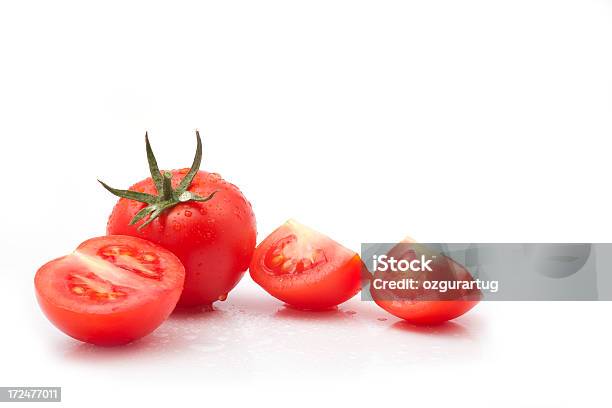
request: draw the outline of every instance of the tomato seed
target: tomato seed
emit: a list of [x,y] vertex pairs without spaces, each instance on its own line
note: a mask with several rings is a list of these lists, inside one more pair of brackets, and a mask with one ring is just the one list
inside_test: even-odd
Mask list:
[[274,268],[275,267],[277,267],[282,264],[285,260],[285,258],[281,255],[280,255],[273,257],[270,261],[270,266]]
[[289,259],[282,264],[281,268],[282,272],[287,273],[293,273],[295,270],[296,263],[295,260],[291,259]]
[[147,252],[142,254],[141,259],[147,262],[152,262],[157,260],[157,256],[155,254]]

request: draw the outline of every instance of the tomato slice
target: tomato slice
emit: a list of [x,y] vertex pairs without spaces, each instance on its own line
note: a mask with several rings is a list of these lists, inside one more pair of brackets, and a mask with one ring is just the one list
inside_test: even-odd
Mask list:
[[[426,254],[431,261],[431,271],[415,272],[410,271],[404,273],[376,271],[372,277],[370,292],[374,301],[386,311],[415,325],[437,325],[461,316],[473,308],[482,298],[481,292],[477,289],[466,289],[438,292],[431,290],[423,290],[423,280],[451,282],[470,282],[474,279],[466,268],[448,257],[431,251],[426,246],[410,242],[403,242],[392,248],[387,255],[396,259],[410,261],[418,259],[420,255]],[[373,284],[376,279],[388,282],[401,280],[408,278],[415,280],[418,284],[414,290],[378,288]]]
[[293,220],[289,220],[264,239],[256,249],[250,267],[250,273],[254,281],[274,297],[294,307],[308,310],[327,309],[344,302],[359,292],[362,264],[359,255],[320,233]]
[[90,239],[84,242],[71,254],[48,262],[37,271],[35,278],[36,295],[41,308],[49,320],[58,328],[75,339],[98,345],[113,345],[124,344],[142,337],[156,329],[174,309],[182,291],[185,275],[184,267],[176,256],[167,250],[148,241],[135,237],[113,235]]

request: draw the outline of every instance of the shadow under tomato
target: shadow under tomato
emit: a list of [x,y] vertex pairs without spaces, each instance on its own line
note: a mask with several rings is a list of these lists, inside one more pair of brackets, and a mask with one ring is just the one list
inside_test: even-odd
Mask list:
[[216,318],[225,313],[225,311],[221,309],[212,306],[176,308],[168,318],[169,321],[175,320],[188,319],[199,319],[204,320],[214,318]]
[[153,333],[140,339],[127,344],[109,347],[98,346],[73,340],[74,343],[64,352],[67,359],[78,361],[89,362],[108,361],[117,360],[124,361],[141,357],[154,355],[156,351],[165,348],[163,344],[172,342],[172,348],[179,347],[180,339],[172,339],[167,336]]
[[417,326],[404,321],[398,321],[389,326],[388,330],[394,333],[397,337],[407,339],[403,342],[409,347],[404,350],[416,360],[426,362],[430,364],[441,364],[445,365],[451,362],[472,362],[482,359],[483,346],[480,334],[474,332],[471,327],[451,321],[435,326]]
[[458,323],[452,321],[448,321],[438,325],[427,326],[415,325],[403,320],[395,323],[390,326],[391,329],[399,331],[427,336],[432,336],[450,338],[461,338],[468,339],[472,338],[472,332],[466,327]]
[[298,309],[288,305],[285,305],[276,311],[273,315],[276,318],[305,321],[337,321],[346,319],[351,317],[350,313],[341,310],[336,307],[323,310],[306,310]]
[[146,358],[153,358],[171,353],[180,353],[187,350],[194,344],[208,343],[206,328],[208,323],[223,320],[226,312],[222,310],[211,310],[199,308],[176,309],[163,324],[152,333],[142,338],[127,344],[109,347],[98,346],[73,340],[65,340],[73,343],[65,353],[67,358],[82,361],[105,361]]

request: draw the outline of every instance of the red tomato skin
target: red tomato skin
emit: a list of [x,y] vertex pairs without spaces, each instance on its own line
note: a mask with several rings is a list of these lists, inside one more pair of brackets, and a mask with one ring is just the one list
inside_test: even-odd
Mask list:
[[[129,225],[132,218],[146,204],[122,198],[116,204],[109,218],[107,226],[107,235],[128,235],[147,239],[173,252],[182,262],[186,271],[185,286],[177,306],[189,307],[194,306],[207,306],[218,300],[223,300],[227,294],[241,279],[249,265],[256,243],[256,221],[251,205],[236,186],[222,179],[218,174],[199,171],[192,182],[188,190],[202,196],[207,196],[217,190],[216,196],[206,202],[188,202],[179,204],[167,210],[151,223],[139,231],[136,225]],[[158,194],[150,177],[133,185],[130,189],[151,194]],[[172,183],[175,188],[189,169],[171,170],[173,176]]]
[[[115,313],[103,314],[78,312],[59,306],[43,294],[39,289],[40,285],[36,282],[36,298],[45,316],[59,329],[71,337],[80,341],[100,346],[116,346],[126,344],[139,339],[151,333],[165,321],[172,312],[180,296],[182,288],[178,287],[159,296],[158,300],[142,304],[137,307],[119,311]],[[49,267],[56,261],[51,261],[41,268]]]
[[[318,275],[316,279],[310,279],[307,275],[303,280],[298,276],[293,275],[275,276],[267,272],[264,263],[266,254],[279,238],[291,232],[284,224],[268,236],[256,249],[249,271],[253,280],[275,298],[297,309],[310,310],[325,310],[336,306],[348,300],[360,291],[361,283],[362,263],[360,257],[356,253],[345,262],[326,273]],[[327,237],[327,246],[341,246]]]
[[479,301],[469,300],[420,301],[410,304],[406,301],[399,301],[400,305],[394,305],[393,301],[374,299],[376,304],[391,314],[415,325],[438,325],[450,320],[454,319],[466,313],[479,303]]

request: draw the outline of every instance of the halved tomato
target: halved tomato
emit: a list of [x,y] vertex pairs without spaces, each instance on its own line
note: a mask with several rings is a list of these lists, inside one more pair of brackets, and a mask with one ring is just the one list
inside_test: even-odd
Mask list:
[[36,295],[41,308],[49,320],[58,328],[75,339],[98,345],[115,345],[127,343],[147,335],[158,327],[173,310],[181,294],[185,277],[184,267],[176,256],[167,250],[146,240],[128,236],[113,235],[91,239],[84,242],[71,254],[48,262],[37,271],[35,278]]
[[263,240],[256,249],[250,267],[250,272],[252,279],[274,297],[294,307],[309,310],[326,309],[344,302],[360,291],[361,261],[359,255],[322,234],[292,220],[289,220]]

